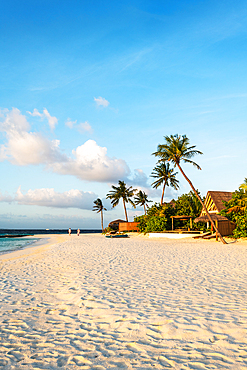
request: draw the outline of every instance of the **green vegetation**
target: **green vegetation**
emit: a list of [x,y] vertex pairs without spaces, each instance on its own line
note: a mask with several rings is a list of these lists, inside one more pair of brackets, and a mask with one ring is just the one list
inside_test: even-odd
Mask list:
[[[161,232],[167,230],[171,230],[172,226],[171,216],[179,215],[183,215],[192,216],[194,219],[200,215],[202,207],[198,199],[192,191],[187,194],[182,194],[176,201],[172,199],[171,203],[166,203],[162,205],[156,203],[151,207],[147,210],[147,214],[142,216],[138,216],[134,218],[134,222],[139,222],[139,230],[144,233],[153,232]],[[205,224],[201,223],[193,224],[193,229],[198,230],[202,230],[205,228]],[[189,228],[189,221],[176,221],[184,228]]]
[[242,185],[240,185],[239,189],[234,192],[231,200],[225,203],[225,209],[221,211],[221,215],[225,216],[230,220],[236,223],[236,227],[233,232],[233,237],[236,238],[247,238],[247,178]]

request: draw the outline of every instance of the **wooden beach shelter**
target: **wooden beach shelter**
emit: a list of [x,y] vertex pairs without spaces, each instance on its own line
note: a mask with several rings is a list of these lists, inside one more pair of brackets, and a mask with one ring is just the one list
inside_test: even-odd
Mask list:
[[119,230],[119,224],[121,223],[125,223],[126,221],[124,220],[119,219],[111,221],[108,225],[108,227],[110,227],[115,230]]
[[192,216],[183,215],[180,215],[176,216],[171,216],[172,222],[172,230],[174,230],[174,219],[177,220],[183,220],[185,221],[190,220],[190,229],[192,229]]
[[[235,223],[227,219],[226,217],[219,215],[219,212],[225,209],[224,201],[229,201],[232,197],[232,192],[216,191],[208,191],[206,198],[204,203],[211,217],[215,223],[218,229],[222,236],[231,235],[235,227]],[[206,213],[204,209],[202,209],[200,216],[195,219],[194,222],[206,222],[209,229],[209,224],[210,222]],[[212,224],[211,229],[213,232]]]

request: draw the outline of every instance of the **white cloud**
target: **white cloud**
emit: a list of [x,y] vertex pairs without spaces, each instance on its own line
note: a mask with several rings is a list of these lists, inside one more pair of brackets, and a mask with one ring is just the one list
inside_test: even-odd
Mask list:
[[84,192],[76,189],[72,189],[68,191],[61,193],[57,192],[52,188],[46,188],[31,190],[31,189],[26,192],[26,194],[22,194],[21,187],[19,187],[13,200],[18,202],[18,204],[44,206],[58,208],[75,208],[91,210],[93,205],[93,201],[98,197],[95,193],[91,192]]
[[72,121],[69,117],[65,123],[65,125],[69,127],[71,130],[77,122],[77,120],[73,121]]
[[0,159],[7,159],[12,163],[18,165],[34,165],[43,164],[48,169],[56,173],[67,175],[72,175],[82,180],[105,182],[114,181],[126,178],[130,172],[129,168],[124,160],[110,157],[107,154],[107,148],[98,146],[95,141],[89,140],[82,145],[73,150],[70,157],[61,153],[59,146],[60,144],[59,140],[49,140],[40,133],[30,132],[30,126],[26,118],[17,108],[13,108],[12,111],[5,112],[4,119],[0,124],[0,131],[5,132],[7,140],[6,144],[0,148]]
[[73,121],[72,121],[69,117],[65,123],[66,127],[67,126],[71,129],[75,128],[77,130],[82,133],[85,132],[92,133],[93,131],[92,127],[91,126],[88,121],[82,122],[78,124],[77,125],[77,120]]
[[28,112],[31,116],[37,116],[41,118],[42,119],[47,118],[49,126],[52,131],[54,130],[57,123],[58,123],[58,119],[54,116],[52,117],[46,108],[43,109],[43,113],[41,113],[35,108],[33,112],[34,113]]
[[79,130],[77,131],[83,132],[85,131],[91,133],[93,132],[91,125],[86,121],[85,122],[78,124],[77,129]]
[[104,98],[100,97],[96,98],[94,96],[94,100],[99,108],[99,106],[107,107],[110,103]]
[[13,108],[11,111],[7,111],[3,122],[0,122],[0,131],[5,132],[8,142],[7,144],[1,147],[0,158],[7,159],[13,164],[22,165],[34,165],[44,163],[51,163],[58,160],[66,160],[66,157],[59,152],[59,140],[54,140],[50,141],[39,133],[33,132],[27,132],[30,130],[30,126],[25,116],[21,114],[17,108]]
[[107,154],[107,148],[98,146],[94,140],[88,140],[82,145],[78,147],[72,151],[74,158],[70,158],[67,162],[61,162],[53,163],[52,166],[54,172],[62,174],[68,174],[73,175],[80,179],[84,180],[93,181],[99,181],[103,182],[114,181],[125,178],[130,172],[128,167],[125,161],[121,159],[114,158],[110,158]]

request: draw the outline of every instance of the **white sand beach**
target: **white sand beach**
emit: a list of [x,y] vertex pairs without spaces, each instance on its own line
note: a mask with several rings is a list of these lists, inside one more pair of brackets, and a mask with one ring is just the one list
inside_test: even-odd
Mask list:
[[1,336],[0,345],[0,369],[143,369],[247,369],[247,271],[247,242],[240,242],[224,245],[219,242],[188,239],[175,240],[171,239],[156,240],[134,235],[128,239],[108,239],[100,234],[79,236],[51,236],[49,244],[0,256],[0,284],[1,288],[0,307]]

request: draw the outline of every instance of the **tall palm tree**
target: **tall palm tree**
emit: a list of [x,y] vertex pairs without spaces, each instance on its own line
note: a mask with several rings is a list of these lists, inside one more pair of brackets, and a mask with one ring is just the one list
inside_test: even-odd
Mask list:
[[146,205],[148,202],[152,202],[152,201],[147,199],[148,196],[147,195],[145,192],[140,190],[136,195],[135,199],[134,197],[135,203],[137,205],[145,206],[144,207],[144,212],[146,216]]
[[154,167],[153,171],[150,176],[158,179],[151,184],[156,189],[163,184],[161,199],[161,205],[163,204],[163,200],[166,186],[170,186],[176,189],[177,191],[179,188],[179,182],[176,178],[177,172],[174,172],[174,169],[170,167],[169,163],[163,162],[161,162],[158,166]]
[[126,220],[128,223],[128,219],[126,207],[126,203],[131,203],[134,208],[135,208],[135,204],[132,200],[131,197],[133,197],[134,193],[137,189],[133,189],[131,185],[128,189],[126,186],[125,182],[119,180],[118,185],[120,186],[116,186],[112,185],[112,190],[108,193],[106,197],[107,199],[111,199],[111,201],[113,208],[117,206],[121,198],[123,199],[123,203],[125,214]]
[[188,138],[184,135],[180,135],[176,134],[177,135],[164,136],[165,144],[159,144],[156,152],[152,154],[160,158],[160,162],[169,161],[174,164],[174,167],[178,167],[184,177],[188,182],[200,202],[215,230],[224,244],[227,244],[219,232],[208,211],[197,192],[192,183],[186,175],[183,170],[181,166],[181,160],[185,163],[189,163],[196,167],[197,169],[201,170],[200,166],[190,159],[197,154],[203,154],[202,152],[195,149],[196,146],[190,146]]
[[102,233],[103,231],[103,213],[104,209],[105,211],[108,209],[104,208],[101,198],[97,198],[94,202],[93,211],[96,211],[97,213],[101,213],[101,221]]

